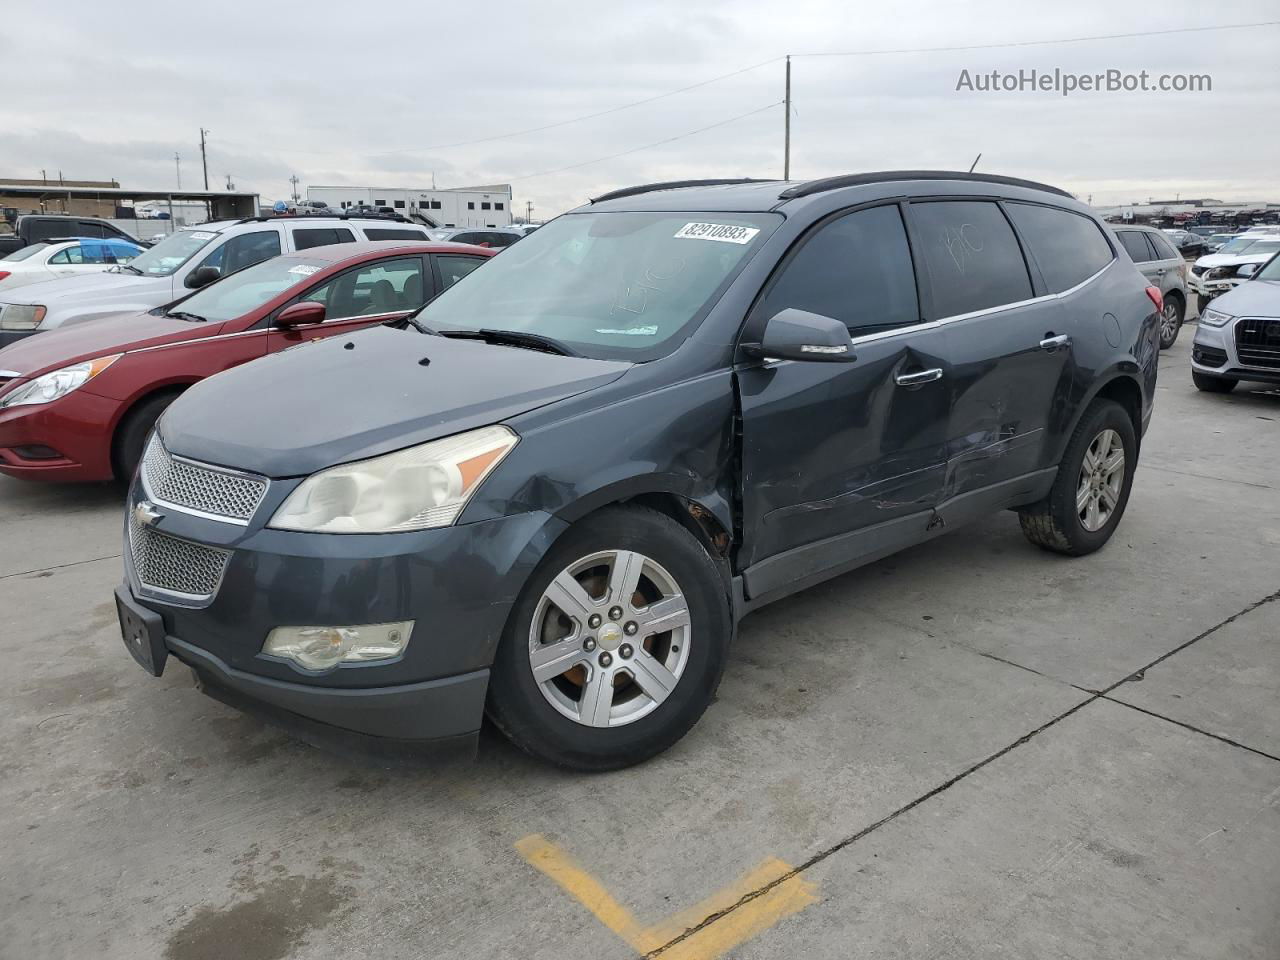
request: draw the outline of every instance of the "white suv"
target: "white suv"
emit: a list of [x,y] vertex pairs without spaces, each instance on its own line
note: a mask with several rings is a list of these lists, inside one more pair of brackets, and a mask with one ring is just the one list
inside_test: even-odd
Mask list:
[[128,263],[104,273],[47,281],[8,293],[0,289],[0,348],[39,331],[121,312],[141,312],[160,306],[223,276],[281,254],[331,244],[364,240],[429,240],[426,229],[401,218],[260,217],[207,223],[175,232]]

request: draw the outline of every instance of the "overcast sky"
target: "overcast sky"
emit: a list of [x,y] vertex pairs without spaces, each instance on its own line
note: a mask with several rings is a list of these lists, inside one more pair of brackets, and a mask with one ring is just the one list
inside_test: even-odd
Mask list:
[[[0,101],[0,177],[115,178],[128,187],[164,189],[175,185],[174,152],[180,154],[183,186],[200,186],[199,127],[207,127],[210,184],[260,192],[265,202],[289,196],[291,174],[309,183],[420,187],[511,182],[517,212],[532,201],[535,220],[550,217],[603,190],[638,182],[689,177],[782,176],[783,108],[783,64],[771,63],[678,95],[548,130],[462,146],[448,146],[555,123],[656,96],[790,53],[801,54],[1025,41],[1280,19],[1275,1],[1123,3],[1080,0],[1053,4],[924,2],[887,4],[668,0],[459,4],[415,2],[183,3],[140,1],[101,5],[5,0],[0,25],[4,85]],[[990,50],[795,58],[792,178],[894,168],[965,169],[981,151],[980,170],[1049,181],[1102,205],[1168,195],[1280,200],[1278,105],[1280,27]],[[1022,69],[1211,74],[1208,93],[957,93],[959,74]],[[673,138],[757,110],[761,112],[661,145],[559,172],[544,173]]]

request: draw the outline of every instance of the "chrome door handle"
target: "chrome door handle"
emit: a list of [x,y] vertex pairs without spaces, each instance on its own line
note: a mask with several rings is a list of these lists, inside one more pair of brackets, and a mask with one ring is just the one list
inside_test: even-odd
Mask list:
[[895,376],[895,382],[900,386],[913,386],[940,380],[944,373],[940,367],[908,373],[900,373]]
[[1066,347],[1070,346],[1071,339],[1069,335],[1058,335],[1046,337],[1039,342],[1039,347],[1045,350],[1052,351],[1060,347]]

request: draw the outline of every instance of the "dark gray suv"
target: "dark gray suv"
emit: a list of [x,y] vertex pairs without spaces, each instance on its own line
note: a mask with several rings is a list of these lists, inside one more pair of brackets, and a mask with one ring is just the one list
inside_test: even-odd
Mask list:
[[998,510],[1015,509],[1032,544],[1069,555],[1087,554],[1106,543],[1122,517],[1154,397],[1161,299],[1088,208],[1054,187],[994,176],[915,171],[844,176],[810,182],[710,181],[657,184],[616,191],[552,222],[440,295],[412,319],[302,346],[210,378],[189,390],[166,411],[128,496],[124,582],[116,597],[127,649],[156,676],[171,655],[192,668],[203,691],[331,743],[472,747],[484,714],[529,753],[572,768],[597,771],[638,762],[670,746],[692,727],[714,696],[739,618],[762,605]]

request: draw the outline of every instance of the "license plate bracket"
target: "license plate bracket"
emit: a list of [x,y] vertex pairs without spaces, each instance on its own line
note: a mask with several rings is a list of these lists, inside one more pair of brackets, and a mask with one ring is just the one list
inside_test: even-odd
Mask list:
[[123,587],[118,587],[115,592],[115,598],[122,639],[131,656],[142,668],[155,677],[160,677],[164,670],[169,653],[166,643],[163,621],[160,615],[136,603]]

